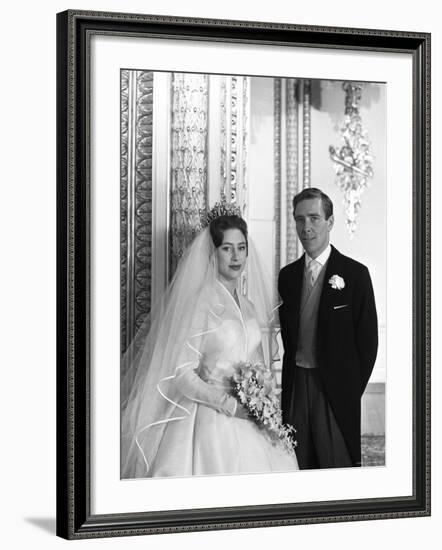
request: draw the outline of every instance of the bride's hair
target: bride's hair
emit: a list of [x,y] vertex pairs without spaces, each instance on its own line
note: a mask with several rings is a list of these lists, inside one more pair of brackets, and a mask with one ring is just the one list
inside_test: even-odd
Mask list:
[[237,229],[241,231],[245,238],[247,247],[248,247],[248,231],[247,224],[244,219],[236,215],[223,215],[212,220],[209,226],[210,234],[215,248],[221,247],[223,240],[224,232],[229,229]]

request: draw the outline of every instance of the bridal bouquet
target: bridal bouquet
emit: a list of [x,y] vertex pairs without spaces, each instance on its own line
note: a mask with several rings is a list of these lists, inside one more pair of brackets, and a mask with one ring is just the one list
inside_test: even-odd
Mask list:
[[234,393],[238,399],[249,411],[259,424],[265,429],[272,440],[281,443],[291,456],[295,454],[294,448],[298,445],[293,435],[297,432],[293,426],[283,424],[279,398],[280,391],[276,386],[276,380],[272,372],[260,363],[254,363],[247,362],[239,364],[233,377],[233,389]]

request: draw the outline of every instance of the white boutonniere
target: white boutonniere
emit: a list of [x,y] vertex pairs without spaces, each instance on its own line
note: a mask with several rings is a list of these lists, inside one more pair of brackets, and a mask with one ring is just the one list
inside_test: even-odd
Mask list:
[[343,278],[336,274],[335,274],[328,281],[332,288],[338,290],[342,290],[345,286],[345,282]]

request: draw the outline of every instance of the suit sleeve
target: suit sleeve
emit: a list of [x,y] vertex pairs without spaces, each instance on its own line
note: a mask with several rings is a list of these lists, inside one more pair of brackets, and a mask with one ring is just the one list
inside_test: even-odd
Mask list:
[[285,296],[284,281],[284,275],[283,271],[280,271],[278,279],[278,289],[279,295],[282,301],[283,302],[279,305],[278,312],[281,332],[281,336],[284,346],[284,351],[287,352],[286,331],[287,333],[286,326],[286,321],[284,313],[285,310],[284,305]]
[[282,271],[280,271],[278,277],[278,292],[281,299],[283,300],[282,291],[282,280],[283,274],[282,276]]
[[358,294],[355,311],[356,344],[361,372],[361,395],[363,394],[372,372],[376,360],[378,345],[378,322],[373,287],[368,269],[364,266],[361,276],[361,282]]

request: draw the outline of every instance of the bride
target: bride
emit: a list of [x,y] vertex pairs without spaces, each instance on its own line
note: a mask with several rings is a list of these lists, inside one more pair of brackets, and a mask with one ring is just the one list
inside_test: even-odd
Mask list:
[[[121,478],[181,476],[212,474],[229,474],[297,470],[298,466],[295,454],[287,452],[284,447],[270,438],[232,393],[232,378],[238,365],[248,362],[262,362],[270,368],[272,359],[271,347],[272,331],[269,322],[272,310],[269,286],[248,235],[246,222],[241,218],[239,209],[231,205],[218,204],[207,215],[206,226],[196,237],[183,256],[168,291],[141,330],[123,359],[125,374],[122,386],[122,441]],[[239,291],[239,280],[248,263],[249,294],[253,299],[253,303]]]

